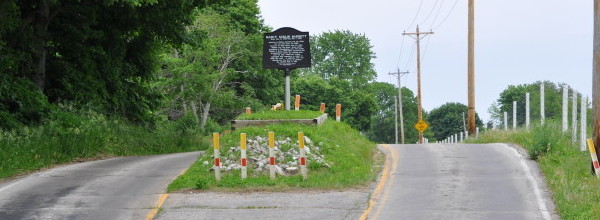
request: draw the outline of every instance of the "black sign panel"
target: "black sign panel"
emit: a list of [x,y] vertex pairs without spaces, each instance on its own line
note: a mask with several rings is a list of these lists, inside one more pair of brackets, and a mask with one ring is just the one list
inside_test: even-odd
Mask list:
[[270,33],[266,33],[264,36],[263,55],[263,68],[294,69],[294,68],[311,67],[311,62],[309,38],[309,32],[301,32],[293,28],[285,27]]

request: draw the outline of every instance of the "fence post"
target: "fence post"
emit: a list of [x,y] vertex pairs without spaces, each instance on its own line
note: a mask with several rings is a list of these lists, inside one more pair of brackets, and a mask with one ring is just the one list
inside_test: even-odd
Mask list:
[[300,95],[296,95],[295,98],[295,110],[298,111],[300,107]]
[[269,151],[270,178],[273,180],[275,179],[275,156],[274,149],[275,145],[274,136],[274,132],[270,131],[268,133]]
[[504,120],[504,130],[508,130],[508,125],[507,112],[505,112],[507,111],[503,112]]
[[215,177],[217,181],[220,181],[221,179],[221,174],[220,165],[221,167],[220,158],[219,133],[213,133],[213,138],[214,158],[214,165]]
[[477,138],[479,134],[479,127],[476,127],[476,131],[475,136]]
[[543,81],[540,86],[540,115],[541,125],[544,125],[545,123],[545,84]]
[[246,179],[247,177],[247,148],[246,133],[241,133],[240,136],[240,140],[241,158],[241,177],[242,179]]
[[303,132],[298,132],[299,145],[300,157],[300,167],[303,178],[305,181],[307,178],[307,173],[306,160],[306,156],[304,144],[304,136]]
[[562,130],[563,132],[567,132],[568,126],[568,91],[569,89],[567,85],[563,85],[563,91],[562,89],[563,94],[562,107]]
[[513,125],[513,130],[515,130],[517,126],[517,122],[516,117],[517,119],[517,101],[513,101],[513,119],[512,117]]
[[526,118],[525,122],[526,126],[526,130],[529,130],[530,128],[530,93],[526,93]]
[[587,100],[582,94],[581,100],[581,104],[580,123],[580,148],[581,152],[586,150],[586,145],[587,125],[587,117],[586,119],[587,113]]
[[577,102],[578,96],[576,91],[574,89],[572,92],[572,101],[573,105],[572,112],[572,142],[575,143],[576,143],[577,137]]

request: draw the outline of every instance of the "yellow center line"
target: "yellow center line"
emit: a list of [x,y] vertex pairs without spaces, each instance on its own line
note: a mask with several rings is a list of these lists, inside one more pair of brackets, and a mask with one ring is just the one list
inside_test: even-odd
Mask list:
[[[395,149],[391,148],[387,145],[382,145],[387,152],[386,160],[384,164],[384,167],[380,181],[377,186],[369,202],[369,206],[363,213],[359,219],[362,220],[366,220],[373,209],[384,187],[390,175],[390,164],[392,164],[392,172],[395,172],[397,165],[397,153]],[[381,207],[387,199],[386,193],[383,198],[377,211],[373,217],[375,220],[381,210]],[[392,180],[390,180],[386,188],[389,188],[389,185],[391,185]]]
[[155,207],[151,210],[149,214],[147,215],[146,220],[153,220],[158,212],[160,208],[163,204],[167,198],[169,194],[167,193],[163,194],[162,194],[157,203]]

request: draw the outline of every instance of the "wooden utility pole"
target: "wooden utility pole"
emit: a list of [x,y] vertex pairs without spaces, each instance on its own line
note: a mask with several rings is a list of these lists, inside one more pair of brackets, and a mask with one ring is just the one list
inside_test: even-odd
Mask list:
[[593,101],[593,107],[594,127],[593,133],[594,145],[596,150],[596,154],[600,157],[600,0],[594,0],[594,29],[593,52],[593,93],[592,97]]
[[[401,88],[402,90],[401,81],[401,76],[409,73],[408,71],[404,72],[400,72],[399,68],[396,73],[388,73],[391,75],[395,75],[397,76],[398,88],[398,98],[399,106],[398,106],[400,118],[400,128],[401,140],[401,144],[403,144],[405,143],[404,138],[405,140],[404,131],[403,111],[402,95]],[[396,123],[396,130],[397,128],[398,127]],[[397,144],[398,144],[397,140],[396,143]],[[397,109],[396,113],[398,111]]]
[[469,132],[471,135],[475,134],[476,127],[475,112],[475,101],[474,68],[474,0],[469,0],[468,3],[468,116]]
[[[414,38],[416,40],[417,52],[417,72],[418,90],[417,94],[418,104],[418,120],[422,122],[422,105],[421,84],[421,66],[420,45],[420,38],[421,40],[423,36],[424,37],[429,34],[434,34],[434,32],[420,32],[419,30],[419,26],[417,25],[415,33],[403,33],[403,35],[407,35]],[[423,133],[419,131],[419,143],[422,144],[423,142]]]

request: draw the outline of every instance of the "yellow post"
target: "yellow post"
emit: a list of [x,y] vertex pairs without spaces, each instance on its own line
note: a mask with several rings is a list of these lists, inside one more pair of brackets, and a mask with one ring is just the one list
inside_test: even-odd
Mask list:
[[600,178],[600,166],[594,145],[593,139],[587,139],[588,146],[592,160],[592,161],[596,176],[599,178]]
[[241,133],[240,136],[240,140],[241,158],[241,177],[242,179],[246,179],[247,177],[247,144],[246,135],[245,133]]
[[221,179],[220,166],[221,165],[220,160],[220,154],[219,150],[220,146],[219,133],[213,133],[213,137],[214,157],[214,163],[215,177],[217,181],[220,181]]
[[341,119],[341,104],[337,104],[336,107],[336,121],[338,121],[338,123]]
[[268,132],[269,150],[269,161],[270,173],[270,177],[271,179],[275,179],[275,160],[274,149],[275,145],[274,136],[274,132],[270,131]]
[[307,173],[305,149],[304,140],[304,136],[303,132],[298,132],[299,145],[300,157],[300,167],[303,178],[305,181],[307,178]]
[[246,107],[245,111],[245,115],[246,113],[247,115],[251,114],[251,108],[250,107]]
[[320,112],[323,113],[325,112],[325,103],[321,103],[320,108]]
[[298,111],[300,107],[300,95],[296,95],[295,98],[295,110]]

